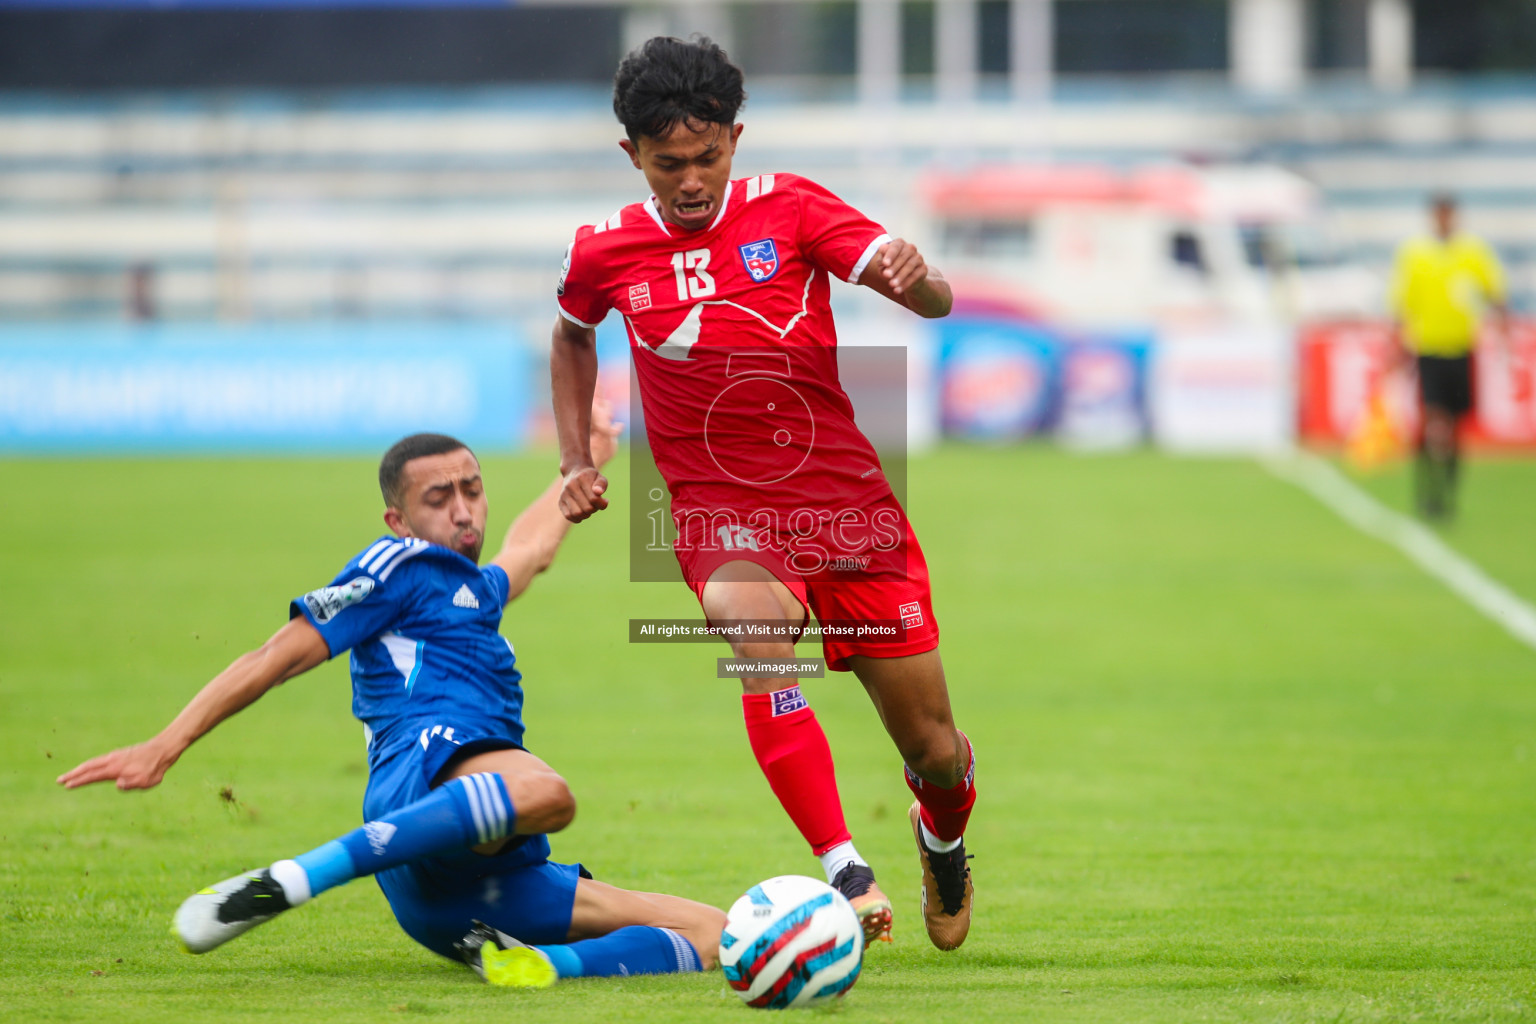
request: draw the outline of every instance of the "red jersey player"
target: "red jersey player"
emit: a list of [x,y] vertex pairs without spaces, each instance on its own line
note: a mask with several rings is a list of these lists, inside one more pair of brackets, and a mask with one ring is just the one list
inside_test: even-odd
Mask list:
[[[944,317],[953,303],[949,286],[915,249],[805,177],[777,173],[731,181],[731,162],[743,127],[734,118],[745,97],[740,72],[712,42],[657,37],[626,57],[615,78],[614,107],[628,137],[620,143],[654,194],[576,233],[561,275],[551,357],[554,403],[564,478],[560,509],[574,522],[607,507],[607,483],[588,454],[588,416],[596,380],[595,325],[615,308],[626,320],[652,454],[671,494],[678,562],[711,624],[771,623],[773,632],[731,632],[732,652],[741,659],[788,658],[810,611],[844,631],[823,637],[828,667],[858,676],[905,762],[907,783],[917,798],[908,815],[922,858],[924,923],[935,946],[951,950],[965,940],[971,916],[972,888],[962,836],[974,799],[972,749],[952,720],[923,554],[839,383],[829,277],[865,286],[924,317]],[[891,907],[847,831],[826,736],[798,686],[767,675],[744,678],[743,708],[750,745],[775,795],[822,863],[830,883],[850,898],[870,939],[890,933]],[[860,637],[860,623],[897,626],[897,636]]]

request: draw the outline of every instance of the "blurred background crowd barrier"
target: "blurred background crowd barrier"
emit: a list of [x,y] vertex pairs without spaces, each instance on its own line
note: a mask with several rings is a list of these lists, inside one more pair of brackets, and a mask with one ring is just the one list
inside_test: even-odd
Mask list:
[[[560,258],[574,230],[644,196],[644,181],[618,149],[607,84],[622,53],[651,34],[706,32],[746,69],[750,94],[736,176],[790,169],[818,180],[921,246],[956,283],[956,314],[930,325],[850,288],[836,294],[847,343],[908,346],[909,442],[916,448],[943,434],[1003,440],[1046,434],[1085,449],[1153,442],[1175,450],[1254,451],[1350,442],[1378,405],[1400,433],[1412,430],[1411,383],[1390,370],[1385,284],[1396,244],[1427,229],[1427,196],[1448,189],[1461,197],[1465,227],[1490,241],[1505,263],[1514,310],[1531,311],[1536,278],[1536,10],[1534,0],[1002,0],[610,3],[363,0],[0,0],[0,450],[369,449],[409,429],[456,429],[486,448],[512,447],[549,437],[544,360]],[[1478,359],[1479,437],[1507,446],[1536,447],[1536,328],[1522,326]],[[605,390],[627,403],[623,324],[613,317],[601,329]]]

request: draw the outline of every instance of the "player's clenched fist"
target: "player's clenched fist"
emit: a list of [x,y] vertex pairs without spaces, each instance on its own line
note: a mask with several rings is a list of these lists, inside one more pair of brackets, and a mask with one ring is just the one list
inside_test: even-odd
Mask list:
[[576,467],[565,475],[559,499],[559,509],[566,519],[574,523],[581,522],[596,512],[607,508],[608,502],[604,495],[609,482],[594,466]]
[[590,451],[596,466],[580,466],[565,474],[559,499],[560,512],[571,522],[580,522],[594,513],[607,507],[608,501],[603,496],[609,483],[597,468],[607,463],[616,454],[618,439],[624,424],[613,422],[611,402],[599,395],[594,401],[591,409]]
[[897,238],[881,247],[876,256],[881,272],[896,293],[901,294],[928,277],[928,266],[916,246],[906,240]]
[[859,283],[879,291],[924,317],[940,317],[948,314],[953,302],[951,290],[941,274],[929,266],[916,246],[904,239],[896,238],[882,245],[859,278]]

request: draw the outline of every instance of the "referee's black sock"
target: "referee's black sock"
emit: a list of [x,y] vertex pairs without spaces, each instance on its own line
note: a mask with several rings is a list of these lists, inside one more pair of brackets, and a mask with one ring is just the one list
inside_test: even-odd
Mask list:
[[1444,471],[1444,510],[1447,517],[1454,515],[1456,511],[1457,497],[1460,467],[1460,456],[1459,445],[1454,445],[1445,456]]
[[1421,516],[1428,519],[1438,518],[1443,513],[1443,476],[1438,458],[1426,444],[1421,443],[1417,453],[1414,476],[1414,488],[1417,509]]

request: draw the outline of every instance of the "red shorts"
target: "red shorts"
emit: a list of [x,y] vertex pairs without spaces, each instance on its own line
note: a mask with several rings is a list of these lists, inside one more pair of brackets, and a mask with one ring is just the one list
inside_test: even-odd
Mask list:
[[876,550],[833,560],[808,572],[791,563],[796,555],[784,546],[763,542],[756,547],[686,547],[681,543],[674,549],[686,580],[702,604],[704,588],[713,572],[730,561],[747,561],[763,566],[788,588],[822,625],[824,654],[829,670],[849,671],[848,656],[899,657],[927,652],[938,647],[939,631],[933,611],[927,564],[911,526],[902,514],[905,541],[887,551]]

